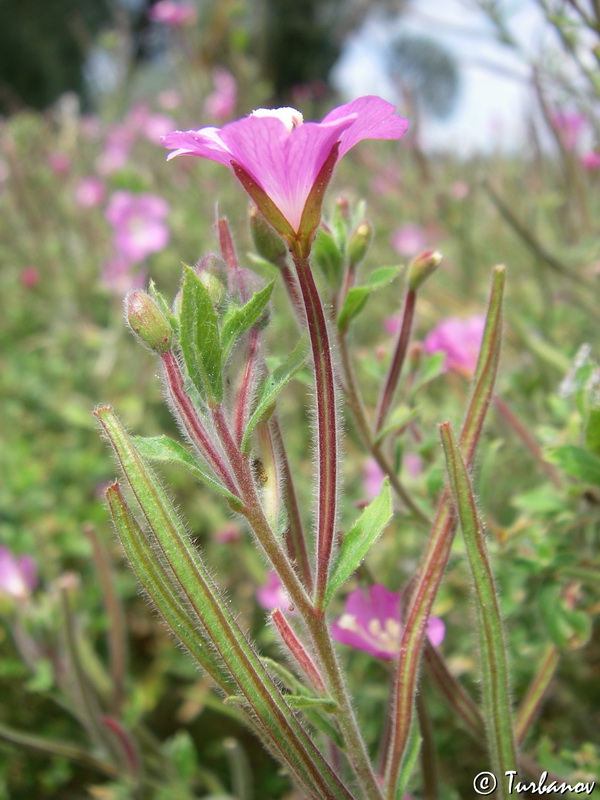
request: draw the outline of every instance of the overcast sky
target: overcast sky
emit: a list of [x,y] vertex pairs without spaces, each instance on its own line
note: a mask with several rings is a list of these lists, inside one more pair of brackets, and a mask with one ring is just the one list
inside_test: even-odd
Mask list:
[[[531,95],[524,81],[518,80],[518,76],[526,76],[528,71],[523,61],[508,48],[497,43],[490,24],[469,0],[414,0],[395,26],[372,17],[360,32],[350,39],[332,77],[339,90],[348,97],[369,93],[379,94],[394,102],[399,101],[394,88],[386,77],[382,57],[391,34],[424,34],[438,40],[457,57],[461,78],[461,90],[455,110],[451,117],[443,121],[428,120],[422,131],[424,144],[431,147],[443,146],[465,153],[492,146],[518,147],[525,133],[524,125],[527,109],[531,107]],[[513,0],[504,4],[511,9],[510,29],[530,52],[536,53],[552,36],[535,0]]]

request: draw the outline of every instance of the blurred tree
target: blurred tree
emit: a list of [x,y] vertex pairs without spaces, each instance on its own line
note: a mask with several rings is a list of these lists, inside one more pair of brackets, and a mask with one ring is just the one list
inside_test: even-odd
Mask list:
[[414,35],[402,35],[392,42],[390,50],[389,73],[399,85],[402,91],[413,103],[418,101],[423,110],[438,118],[445,118],[452,112],[459,92],[460,84],[458,67],[454,56],[438,42],[426,36]]
[[110,18],[109,0],[0,0],[0,19],[4,20],[0,28],[0,112],[9,113],[24,107],[44,108],[65,91],[75,91],[85,97],[83,65],[96,33]]

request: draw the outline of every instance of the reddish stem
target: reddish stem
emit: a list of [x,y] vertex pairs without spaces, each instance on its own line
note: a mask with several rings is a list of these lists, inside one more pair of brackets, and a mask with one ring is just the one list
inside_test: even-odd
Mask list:
[[410,338],[414,316],[416,297],[416,292],[409,288],[405,298],[401,326],[396,340],[393,357],[389,367],[384,386],[380,396],[376,416],[376,423],[375,427],[376,433],[380,430],[391,405],[396,389],[406,355]]
[[319,692],[325,692],[325,687],[324,682],[308,652],[298,638],[279,608],[276,608],[271,614],[273,621],[277,628],[284,642],[287,646],[296,661],[315,689]]
[[316,608],[322,608],[326,590],[335,532],[337,505],[338,455],[337,450],[337,401],[329,335],[323,308],[307,257],[293,253],[299,283],[304,305],[314,364],[317,408],[317,442],[318,476],[317,525],[317,558],[315,604]]
[[182,373],[173,351],[167,351],[161,356],[165,372],[165,379],[170,396],[181,420],[190,438],[216,473],[222,479],[224,486],[233,494],[239,497],[239,491],[227,465],[209,437],[200,419],[192,402],[185,391]]

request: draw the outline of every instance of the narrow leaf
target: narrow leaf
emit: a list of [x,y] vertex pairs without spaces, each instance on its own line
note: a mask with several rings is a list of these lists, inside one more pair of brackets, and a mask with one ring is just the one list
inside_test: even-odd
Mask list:
[[193,269],[186,267],[182,293],[182,301],[180,321],[180,345],[190,379],[204,400],[210,404],[222,401],[223,393],[221,370],[221,347],[216,313],[209,293]]
[[350,323],[364,308],[369,297],[374,291],[384,287],[390,283],[399,275],[401,268],[396,266],[382,267],[374,271],[371,275],[367,284],[350,288],[345,297],[344,303],[337,319],[337,326],[339,330],[343,332],[347,330]]
[[332,714],[338,707],[335,701],[329,698],[301,695],[286,695],[286,700],[291,707],[297,709],[303,709],[311,707],[322,709]]
[[304,364],[306,359],[307,338],[303,336],[285,361],[270,374],[264,383],[255,408],[248,422],[242,441],[242,450],[247,452],[250,442],[250,437],[256,426],[271,410],[279,393]]
[[145,458],[155,462],[168,462],[177,464],[184,467],[200,481],[232,502],[239,506],[239,500],[213,477],[200,467],[192,455],[180,444],[165,435],[151,437],[133,436],[132,438],[138,450]]
[[[440,430],[453,497],[460,521],[472,574],[477,602],[478,633],[481,658],[482,683],[487,729],[488,746],[495,774],[506,775],[508,771],[516,769],[517,761],[515,742],[512,723],[508,668],[501,616],[492,572],[488,556],[483,526],[478,515],[476,503],[466,465],[456,443],[449,423],[443,423]],[[509,793],[506,786],[501,782],[501,795],[509,800]]]
[[273,279],[268,285],[258,292],[256,292],[246,304],[239,308],[235,308],[226,318],[221,331],[222,359],[224,364],[237,339],[259,321],[270,299],[275,282]]
[[392,516],[392,507],[389,480],[385,478],[381,492],[364,510],[349,532],[345,536],[334,568],[329,580],[324,603],[329,603],[337,590],[345,582],[361,563],[369,550],[377,540]]
[[389,417],[385,425],[377,433],[374,442],[377,443],[388,436],[387,435],[405,426],[419,414],[420,409],[417,407],[410,407],[405,405],[401,405],[396,407]]

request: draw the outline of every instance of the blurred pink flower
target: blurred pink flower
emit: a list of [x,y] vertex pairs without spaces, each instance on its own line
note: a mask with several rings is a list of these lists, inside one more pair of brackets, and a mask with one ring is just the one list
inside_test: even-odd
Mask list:
[[149,9],[148,14],[149,18],[155,22],[164,24],[171,27],[182,27],[194,24],[197,18],[197,8],[195,4],[186,0],[160,0]]
[[181,94],[175,90],[164,90],[158,94],[158,103],[160,107],[166,110],[173,110],[178,108],[181,106],[182,100]]
[[79,181],[75,187],[74,196],[76,203],[83,208],[91,208],[96,207],[102,204],[105,198],[106,191],[104,182],[99,178],[95,176],[86,176]]
[[266,584],[257,590],[257,598],[261,606],[267,610],[272,610],[279,607],[282,611],[288,611],[292,605],[289,597],[282,585],[276,572],[269,571]]
[[113,238],[116,254],[131,264],[139,262],[152,253],[162,250],[168,244],[170,233],[165,219],[170,209],[164,198],[148,193],[136,195],[126,191],[120,190],[111,195],[105,214],[106,218],[113,228]]
[[154,144],[160,144],[161,138],[169,132],[173,128],[174,122],[173,118],[164,114],[151,111],[145,103],[139,103],[131,108],[124,121],[124,127],[132,137],[139,135],[144,137]]
[[481,315],[475,315],[465,319],[453,317],[447,318],[440,323],[428,334],[423,343],[423,347],[426,353],[431,354],[442,351],[446,353],[445,368],[449,370],[453,370],[470,377],[475,369],[485,326],[485,317]]
[[144,287],[146,280],[146,270],[136,270],[135,265],[129,260],[120,255],[115,255],[105,261],[102,271],[102,282],[109,289],[119,295],[124,295],[131,290]]
[[53,171],[58,175],[63,175],[67,173],[71,166],[71,160],[69,156],[64,153],[58,152],[49,153],[48,160],[48,164]]
[[26,599],[37,586],[37,571],[34,559],[30,555],[14,556],[6,547],[0,547],[0,593],[5,593],[17,599]]
[[98,158],[96,162],[96,167],[99,173],[103,175],[109,175],[121,169],[126,166],[131,148],[136,138],[136,130],[122,124],[112,125],[107,134],[103,151]]
[[398,254],[404,257],[412,257],[426,248],[427,244],[425,234],[422,228],[414,224],[409,223],[399,227],[393,232],[391,239],[391,245]]
[[381,491],[383,480],[385,475],[378,463],[374,458],[370,458],[365,462],[363,476],[363,484],[366,497],[369,501],[378,496]]
[[589,151],[581,155],[580,160],[585,169],[589,171],[596,171],[600,169],[600,152],[593,151]]
[[[350,593],[346,599],[344,613],[333,623],[331,628],[333,637],[339,642],[363,651],[382,659],[392,659],[398,656],[403,632],[400,612],[401,592],[390,592],[382,585],[376,584],[365,590],[359,588]],[[431,617],[428,622],[427,635],[432,645],[438,647],[443,640],[445,631],[444,621],[436,617]]]
[[237,99],[237,84],[233,75],[226,69],[222,67],[216,67],[212,72],[212,78],[215,89],[211,94],[207,96],[204,105],[204,111],[208,117],[213,118],[222,123],[227,122],[232,116],[235,110]]
[[552,114],[552,124],[559,135],[566,149],[573,150],[577,145],[579,138],[587,123],[586,117],[578,112],[567,112],[559,111]]
[[408,474],[412,478],[418,478],[422,471],[423,462],[421,457],[415,453],[406,453],[403,457],[403,466]]
[[21,271],[19,276],[21,284],[27,288],[32,288],[37,285],[40,279],[40,274],[38,270],[33,266],[25,266]]
[[383,326],[385,332],[392,336],[396,334],[400,328],[401,320],[401,316],[397,314],[392,316],[391,316],[384,319]]
[[339,142],[337,161],[362,139],[398,139],[405,133],[409,122],[396,114],[393,105],[377,97],[366,96],[334,109],[319,123],[304,123],[301,113],[292,108],[272,109],[258,109],[245,118],[230,123],[221,128],[207,127],[194,131],[174,131],[163,138],[163,145],[172,151],[167,158],[183,155],[194,155],[218,162],[235,171],[234,166],[246,173],[270,199],[294,231],[298,232],[305,205],[322,167]]
[[451,194],[455,199],[460,200],[466,199],[470,192],[470,187],[467,181],[461,180],[457,180],[451,185],[450,190]]

